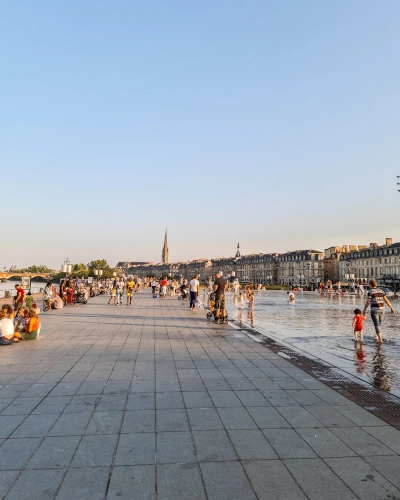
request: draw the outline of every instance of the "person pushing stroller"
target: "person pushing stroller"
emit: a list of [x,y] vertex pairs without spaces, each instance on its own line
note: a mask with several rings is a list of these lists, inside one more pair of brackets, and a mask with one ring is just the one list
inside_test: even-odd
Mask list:
[[214,288],[215,294],[215,315],[214,313],[216,323],[225,322],[227,321],[227,315],[225,303],[225,292],[227,288],[227,283],[225,279],[218,273],[216,273],[215,276]]
[[177,297],[179,298],[177,299],[184,300],[188,298],[188,290],[189,286],[187,281],[188,280],[184,279],[181,286],[180,287],[181,294]]

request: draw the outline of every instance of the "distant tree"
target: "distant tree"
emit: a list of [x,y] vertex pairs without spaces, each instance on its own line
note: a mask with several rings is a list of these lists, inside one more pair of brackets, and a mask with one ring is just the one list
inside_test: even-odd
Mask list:
[[54,270],[44,265],[33,265],[26,268],[14,269],[13,272],[30,273],[51,274],[51,275],[56,274]]
[[103,270],[102,278],[111,278],[113,275],[113,271],[110,267],[105,259],[100,259],[102,260],[94,260],[88,263],[87,265],[88,271],[88,275],[90,276],[94,276],[94,270],[99,269]]
[[27,271],[31,273],[51,274],[54,274],[55,271],[45,265],[34,265],[27,268]]
[[87,278],[89,274],[89,270],[87,266],[83,263],[78,263],[80,264],[73,264],[72,269],[71,276],[75,278]]

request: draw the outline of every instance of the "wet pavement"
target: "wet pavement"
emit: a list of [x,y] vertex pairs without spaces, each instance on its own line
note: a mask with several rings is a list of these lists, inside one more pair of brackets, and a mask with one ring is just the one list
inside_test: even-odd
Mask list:
[[400,431],[338,393],[231,325],[221,326],[207,323],[204,310],[189,311],[188,304],[175,298],[153,299],[149,293],[135,294],[132,306],[108,306],[104,297],[93,298],[88,305],[72,307],[43,314],[40,340],[1,348],[0,356],[0,497],[9,500],[64,498],[95,499],[219,500],[288,499],[334,500],[343,499],[400,499]]
[[366,298],[355,296],[321,295],[316,292],[297,293],[295,302],[289,303],[286,292],[263,291],[255,294],[254,310],[249,312],[246,304],[242,310],[240,301],[233,301],[233,294],[228,294],[227,303],[230,317],[243,323],[253,326],[270,337],[284,342],[302,352],[322,360],[381,389],[400,397],[400,301],[395,298],[391,300],[397,314],[392,316],[387,306],[382,330],[385,342],[381,344],[375,343],[373,325],[368,311],[364,325],[364,344],[354,344],[352,330],[353,312],[355,308],[363,309]]

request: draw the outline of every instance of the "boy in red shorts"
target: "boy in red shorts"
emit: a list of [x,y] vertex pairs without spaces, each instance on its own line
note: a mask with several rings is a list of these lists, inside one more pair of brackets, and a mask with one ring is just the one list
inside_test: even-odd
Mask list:
[[363,321],[367,318],[362,314],[360,309],[355,309],[354,312],[355,316],[354,317],[352,327],[353,325],[353,331],[354,341],[356,341],[357,343],[358,337],[358,332],[360,335],[360,341],[362,344],[363,340]]

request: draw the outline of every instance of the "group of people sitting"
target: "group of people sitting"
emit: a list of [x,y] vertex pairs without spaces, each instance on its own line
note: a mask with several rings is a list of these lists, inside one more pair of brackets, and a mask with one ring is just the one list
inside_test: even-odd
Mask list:
[[0,346],[10,345],[23,340],[35,340],[38,338],[40,330],[40,321],[38,315],[38,311],[36,304],[32,303],[32,307],[23,307],[14,309],[11,305],[7,304],[3,305],[0,311]]
[[70,279],[68,280],[62,280],[58,290],[55,289],[51,282],[47,283],[43,293],[44,311],[48,311],[50,309],[59,309],[67,305],[74,305],[78,303],[86,303],[89,296],[89,292],[80,279],[74,280]]

